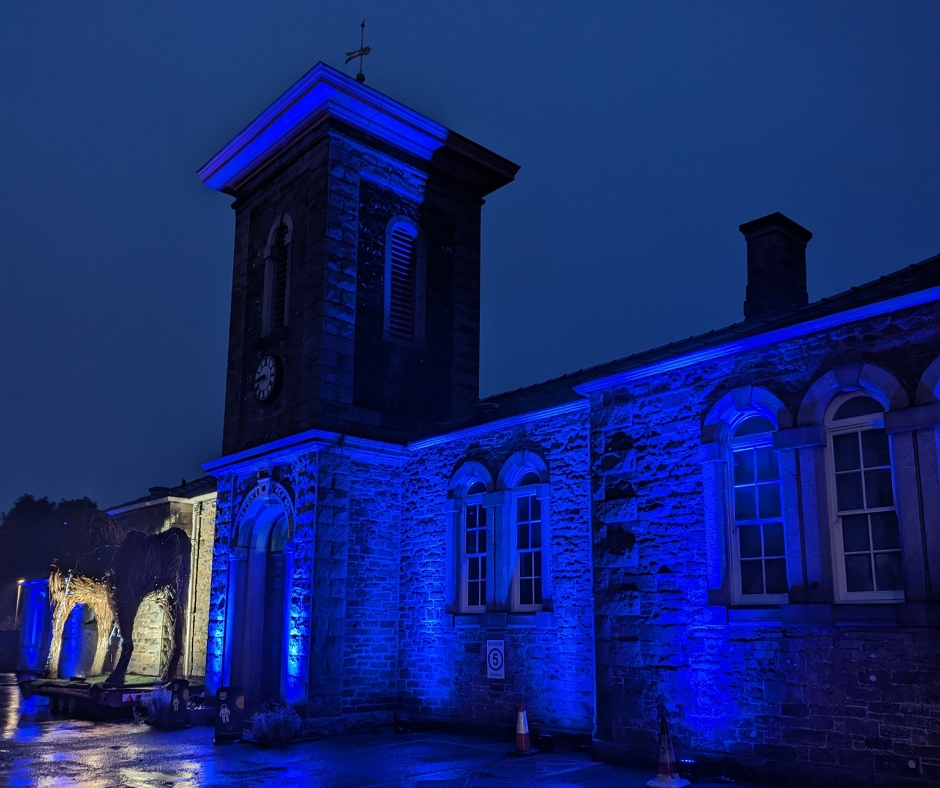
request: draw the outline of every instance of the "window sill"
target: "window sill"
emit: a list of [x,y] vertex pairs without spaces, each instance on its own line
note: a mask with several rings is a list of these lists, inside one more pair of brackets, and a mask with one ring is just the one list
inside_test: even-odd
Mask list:
[[507,612],[465,613],[447,614],[448,623],[455,629],[496,629],[529,628],[546,629],[554,627],[554,619],[552,611],[534,611],[532,612]]

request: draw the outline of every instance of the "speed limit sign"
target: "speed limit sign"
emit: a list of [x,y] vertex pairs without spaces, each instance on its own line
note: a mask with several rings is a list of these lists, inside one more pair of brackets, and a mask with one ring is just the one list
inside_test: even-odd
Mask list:
[[504,649],[504,640],[487,640],[486,655],[487,673],[487,677],[491,679],[505,679]]

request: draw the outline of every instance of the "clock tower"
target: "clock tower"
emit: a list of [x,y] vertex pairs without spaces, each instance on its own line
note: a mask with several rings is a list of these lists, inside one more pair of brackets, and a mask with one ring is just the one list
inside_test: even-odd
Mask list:
[[475,413],[479,396],[480,220],[483,197],[513,180],[518,166],[320,62],[277,100],[198,172],[205,185],[235,197],[235,244],[223,445],[225,456],[314,429],[354,437],[399,442],[460,425]]

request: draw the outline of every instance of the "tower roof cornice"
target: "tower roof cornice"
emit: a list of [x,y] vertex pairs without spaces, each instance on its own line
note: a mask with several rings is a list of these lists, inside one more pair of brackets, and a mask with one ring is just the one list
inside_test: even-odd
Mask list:
[[454,132],[372,88],[358,82],[320,61],[264,111],[197,172],[204,185],[229,194],[274,154],[295,139],[300,132],[312,128],[329,119],[335,119],[380,141],[391,145],[421,160],[428,161],[446,151],[446,159],[467,159],[484,177],[479,181],[484,195],[512,181],[519,166]]

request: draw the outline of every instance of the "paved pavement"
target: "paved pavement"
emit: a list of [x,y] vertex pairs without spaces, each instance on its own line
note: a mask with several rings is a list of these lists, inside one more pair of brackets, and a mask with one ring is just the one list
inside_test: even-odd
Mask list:
[[0,785],[58,788],[93,788],[169,786],[250,786],[360,788],[379,786],[406,786],[419,788],[489,788],[497,786],[595,786],[599,788],[641,788],[653,774],[594,762],[585,754],[565,751],[523,759],[506,757],[507,744],[454,735],[380,732],[337,737],[264,751],[249,744],[213,745],[213,728],[201,727],[171,733],[128,722],[104,723],[52,718],[38,706],[22,703],[12,675],[0,675]]

